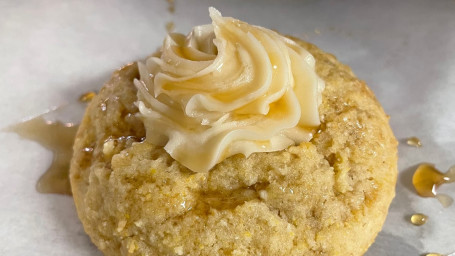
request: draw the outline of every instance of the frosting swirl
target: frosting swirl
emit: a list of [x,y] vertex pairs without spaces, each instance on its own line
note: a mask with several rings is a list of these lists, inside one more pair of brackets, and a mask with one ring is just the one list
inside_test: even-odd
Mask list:
[[149,58],[143,63],[139,63],[140,80],[133,81],[138,89],[138,107],[146,128],[146,139],[156,145],[162,146],[178,162],[195,172],[205,172],[226,158],[239,153],[247,157],[253,152],[268,152],[282,150],[293,144],[309,141],[312,137],[311,129],[320,124],[318,109],[324,84],[314,71],[315,61],[313,56],[295,42],[271,30],[256,26],[228,17],[223,17],[215,8],[209,8],[212,24],[194,27],[189,36],[175,33],[167,35],[160,52]]

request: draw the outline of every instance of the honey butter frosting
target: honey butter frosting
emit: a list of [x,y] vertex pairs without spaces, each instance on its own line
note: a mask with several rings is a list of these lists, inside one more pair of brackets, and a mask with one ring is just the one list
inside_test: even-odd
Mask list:
[[309,141],[312,137],[311,131],[320,124],[318,109],[324,84],[315,72],[315,61],[312,55],[293,41],[271,30],[262,27],[250,25],[234,18],[224,17],[214,8],[209,8],[212,24],[194,27],[189,35],[174,33],[167,35],[160,51],[147,59],[144,63],[138,63],[140,78],[134,81],[138,91],[137,105],[146,129],[146,140],[155,145],[162,146],[178,162],[195,172],[207,172],[215,165],[231,155],[242,154],[246,157],[255,152],[268,152],[282,150],[289,146]]

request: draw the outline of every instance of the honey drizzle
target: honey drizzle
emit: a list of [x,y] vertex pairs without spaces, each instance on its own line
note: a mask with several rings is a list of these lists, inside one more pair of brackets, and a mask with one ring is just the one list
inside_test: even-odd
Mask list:
[[442,173],[434,167],[434,165],[425,163],[418,166],[413,176],[412,181],[414,187],[419,195],[423,197],[436,197],[441,203],[444,207],[448,207],[453,203],[453,199],[446,195],[442,194],[438,194],[436,190],[441,185],[447,183],[451,183],[455,181],[455,166],[450,168],[447,173]]
[[6,131],[13,132],[17,134],[21,137],[28,140],[35,141],[45,148],[51,150],[53,154],[53,159],[51,164],[44,174],[39,179],[36,185],[36,190],[41,193],[51,193],[71,195],[71,189],[69,179],[69,168],[72,155],[72,147],[74,139],[78,126],[72,123],[52,122],[46,120],[41,116],[32,119],[15,125],[8,128]]

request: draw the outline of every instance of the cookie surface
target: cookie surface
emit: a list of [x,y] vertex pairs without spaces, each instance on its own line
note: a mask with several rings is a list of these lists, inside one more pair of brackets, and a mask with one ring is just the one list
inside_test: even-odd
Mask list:
[[356,78],[348,67],[340,63],[331,55],[323,52],[313,45],[296,40],[316,58],[316,72],[327,83],[319,109],[321,124],[311,141],[279,152],[255,153],[248,158],[238,155],[226,159],[207,173],[193,173],[175,161],[162,149],[144,141],[145,131],[141,120],[135,115],[138,111],[134,104],[137,94],[132,80],[138,76],[137,66],[133,64],[118,70],[89,105],[76,137],[70,175],[73,194],[79,217],[93,242],[106,255],[360,255],[365,252],[381,229],[394,194],[397,172],[397,143],[388,124],[388,118],[368,87]]

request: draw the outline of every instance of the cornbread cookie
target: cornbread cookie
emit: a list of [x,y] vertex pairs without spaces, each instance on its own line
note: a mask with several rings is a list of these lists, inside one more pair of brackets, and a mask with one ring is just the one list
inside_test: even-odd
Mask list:
[[397,172],[397,143],[388,124],[388,118],[368,87],[354,76],[350,68],[338,62],[335,57],[320,50],[315,46],[293,38],[316,58],[316,73],[326,82],[319,111],[321,123],[311,141],[276,152],[254,153],[247,158],[241,155],[235,155],[224,160],[207,173],[195,173],[173,160],[164,149],[144,141],[145,131],[142,121],[135,115],[138,111],[134,103],[137,99],[133,78],[139,77],[136,63],[118,70],[89,105],[76,137],[70,175],[72,190],[79,217],[95,245],[106,255],[362,255],[371,244],[382,226],[394,194]]

